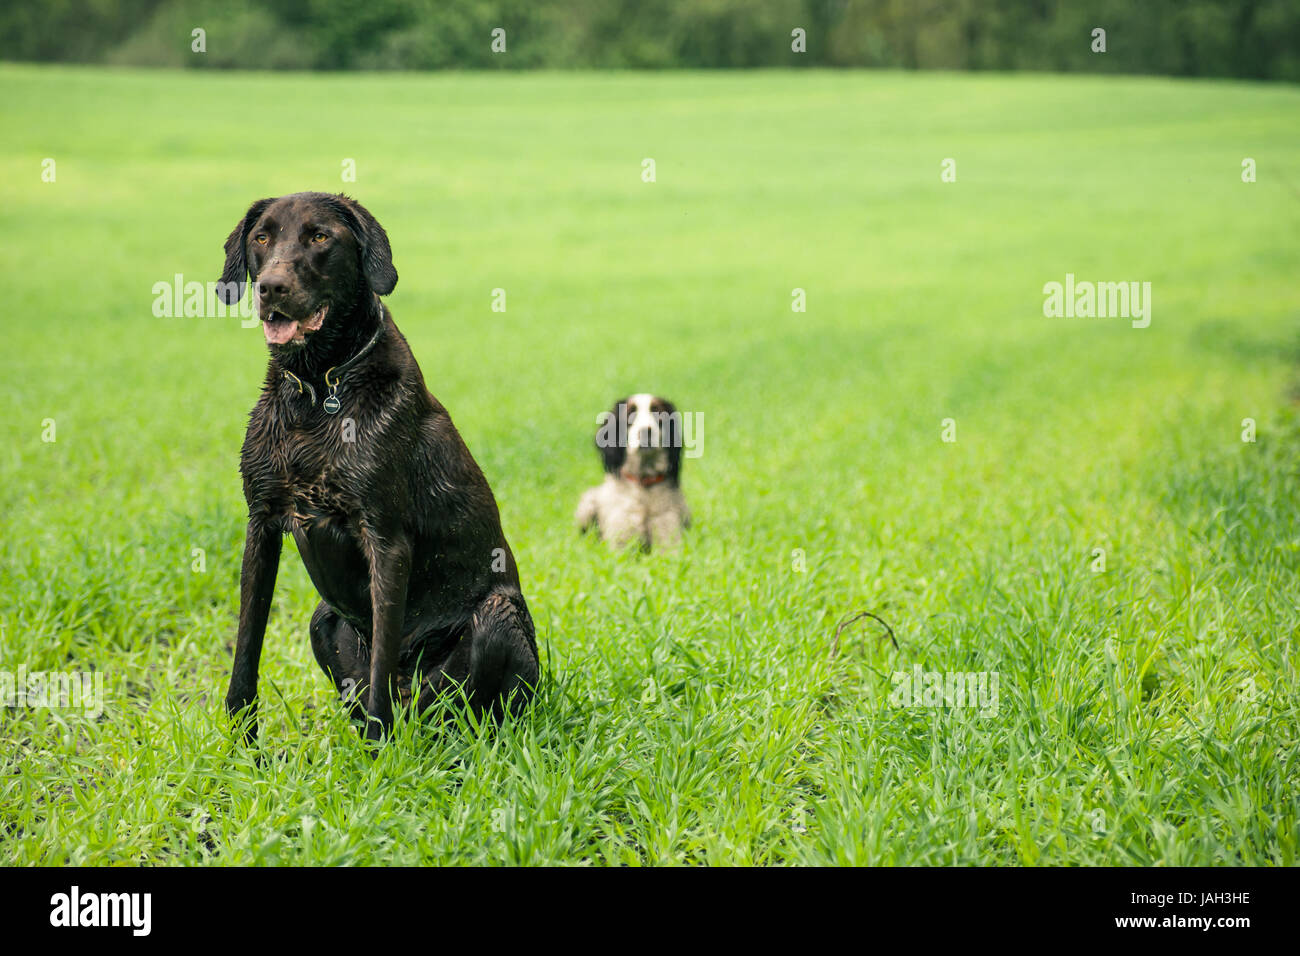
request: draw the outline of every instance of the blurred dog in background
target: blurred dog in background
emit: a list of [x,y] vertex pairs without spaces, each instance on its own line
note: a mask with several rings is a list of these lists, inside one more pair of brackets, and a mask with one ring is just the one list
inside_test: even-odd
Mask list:
[[575,517],[580,531],[597,528],[603,540],[616,549],[637,542],[645,550],[673,546],[680,541],[683,529],[690,525],[690,513],[680,488],[683,436],[681,416],[672,403],[656,395],[640,393],[618,401],[610,412],[604,413],[595,443],[603,461],[605,473],[604,482],[582,494]]

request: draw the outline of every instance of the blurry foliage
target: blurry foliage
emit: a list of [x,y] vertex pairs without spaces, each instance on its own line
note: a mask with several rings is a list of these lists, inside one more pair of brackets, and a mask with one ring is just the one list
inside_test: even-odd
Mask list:
[[[164,66],[267,69],[624,68],[812,66],[1008,70],[1020,69],[1223,76],[1300,80],[1300,2],[1283,0],[1098,0],[1085,6],[1063,0],[675,0],[205,0],[21,0],[0,9],[0,58]],[[1097,26],[1107,30],[1107,52],[1102,56],[1091,51],[1091,31]],[[492,29],[506,29],[507,55],[494,54],[489,47]],[[807,54],[791,52],[791,30],[798,26],[807,32]],[[199,26],[207,32],[207,53],[191,53],[191,31]]]

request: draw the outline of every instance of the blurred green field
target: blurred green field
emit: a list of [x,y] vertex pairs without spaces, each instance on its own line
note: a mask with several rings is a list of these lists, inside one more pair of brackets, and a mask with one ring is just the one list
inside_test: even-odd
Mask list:
[[[1300,751],[1295,644],[1300,628],[1297,415],[1292,403],[1300,314],[1300,90],[1286,86],[1123,78],[869,73],[274,75],[0,67],[0,246],[7,317],[0,359],[0,671],[103,671],[105,714],[0,707],[0,857],[14,864],[523,863],[1296,864]],[[253,199],[314,188],[356,195],[388,229],[401,281],[388,301],[425,374],[493,484],[537,624],[548,684],[529,718],[494,733],[462,724],[441,734],[410,721],[373,762],[340,713],[306,639],[315,592],[288,542],[262,661],[262,761],[233,739],[221,708],[232,653],[244,516],[237,451],[266,366],[261,333],[230,318],[153,318],[154,282],[217,279],[225,237]],[[594,417],[620,394],[654,390],[704,417],[704,453],[682,475],[697,524],[678,554],[612,555],[571,528],[577,495],[598,478]],[[1152,282],[1152,321],[1043,317],[1043,284],[1078,279]],[[997,672],[998,710],[891,706],[892,673]],[[855,624],[831,654],[836,621],[863,608],[891,623],[900,647]],[[1258,183],[1241,182],[1242,158],[1258,162]],[[956,159],[957,182],[940,182],[942,159]],[[807,313],[791,312],[792,289],[806,289]],[[506,289],[507,312],[491,312],[492,289]],[[641,182],[643,158],[656,160],[657,182]]]

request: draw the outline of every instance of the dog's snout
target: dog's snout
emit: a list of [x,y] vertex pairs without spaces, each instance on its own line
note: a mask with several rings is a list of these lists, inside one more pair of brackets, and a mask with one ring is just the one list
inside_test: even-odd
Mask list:
[[264,275],[258,279],[258,290],[260,297],[264,300],[269,300],[287,295],[289,291],[289,280],[286,273],[275,273],[270,275]]
[[648,426],[640,429],[638,433],[637,443],[640,447],[647,448],[651,446],[653,442],[653,435],[651,430]]

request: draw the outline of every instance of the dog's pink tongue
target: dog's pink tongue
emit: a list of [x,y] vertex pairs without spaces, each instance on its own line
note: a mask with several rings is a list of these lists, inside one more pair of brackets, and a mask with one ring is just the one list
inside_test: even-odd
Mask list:
[[263,325],[265,337],[268,344],[285,344],[292,340],[298,329],[299,322],[295,320],[284,319],[269,321],[264,321]]

